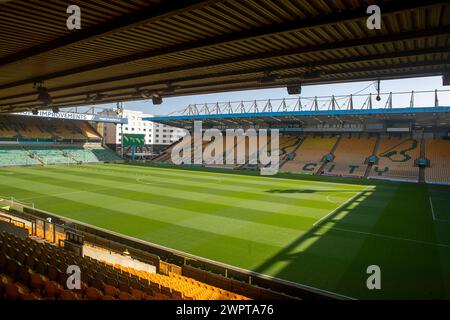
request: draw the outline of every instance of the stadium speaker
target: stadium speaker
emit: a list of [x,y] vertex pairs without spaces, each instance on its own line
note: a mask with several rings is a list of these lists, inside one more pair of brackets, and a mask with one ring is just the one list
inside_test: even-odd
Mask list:
[[38,95],[37,99],[41,102],[42,102],[44,106],[47,106],[52,104],[52,98],[48,92],[48,89],[44,87],[38,87],[37,89]]
[[152,101],[154,105],[158,105],[162,103],[162,97],[159,95],[153,95],[152,97]]
[[442,78],[443,78],[443,86],[450,86],[450,73],[446,73],[448,74],[444,74]]
[[288,85],[287,87],[287,91],[289,95],[297,95],[301,94],[302,89],[301,85]]

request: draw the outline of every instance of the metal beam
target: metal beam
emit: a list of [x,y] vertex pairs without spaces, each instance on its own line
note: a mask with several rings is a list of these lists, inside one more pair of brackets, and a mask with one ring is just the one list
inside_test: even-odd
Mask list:
[[[419,73],[415,70],[398,73],[387,73],[381,71],[387,71],[395,69],[410,68],[410,64],[398,64],[384,67],[359,69],[356,71],[361,73],[374,71],[379,73],[370,77],[350,76],[344,76],[340,78],[328,80],[319,78],[305,79],[303,85],[322,84],[330,84],[345,81],[353,82],[354,81],[385,79],[395,79],[405,77],[415,77],[429,75],[436,75],[440,73],[434,70],[426,70]],[[272,88],[284,86],[291,81],[298,79],[296,76],[287,76],[282,78],[285,81],[271,84],[254,84],[258,79],[247,79],[243,81],[234,80],[203,84],[198,84],[184,87],[181,89],[189,91],[173,94],[169,94],[164,97],[207,93],[212,91],[209,87],[224,85],[223,88],[212,90],[215,92],[227,92],[231,90],[244,90],[251,89]],[[130,94],[118,94],[114,95],[110,95],[104,100],[97,102],[86,104],[84,99],[71,99],[59,104],[55,100],[55,105],[62,107],[66,107],[88,105],[94,105],[120,101],[136,101],[147,100],[143,98],[130,97]],[[431,62],[427,61],[421,63],[418,67],[436,66],[444,68],[450,64],[446,61]],[[20,105],[25,102],[5,106],[16,106],[19,108],[42,108],[39,104],[33,103],[32,104]],[[347,69],[342,71],[334,72],[333,75],[338,76],[353,72],[354,69]],[[242,85],[248,82],[248,85]]]
[[0,67],[39,55],[51,51],[63,48],[64,47],[92,40],[101,36],[104,36],[124,29],[159,20],[168,16],[180,13],[182,11],[194,9],[200,6],[204,6],[217,1],[207,0],[185,0],[181,1],[163,1],[156,5],[121,16],[112,20],[103,22],[88,29],[75,32],[69,36],[65,36],[46,42],[34,47],[12,54],[0,59]]
[[[200,49],[220,44],[237,42],[266,36],[279,34],[324,26],[335,23],[355,20],[366,19],[368,16],[366,12],[366,6],[356,9],[343,12],[337,12],[325,15],[282,23],[275,25],[266,26],[238,33],[234,33],[212,38],[205,39],[188,43],[146,52],[115,58],[109,60],[57,72],[41,76],[31,78],[0,86],[0,90],[10,87],[52,79],[112,66],[118,65],[132,61],[157,57],[180,52]],[[383,15],[393,14],[407,10],[413,10],[418,8],[439,6],[447,3],[447,1],[441,0],[398,0],[386,2],[383,6]],[[2,65],[1,58],[0,60],[0,66]]]
[[[346,58],[323,61],[274,66],[270,69],[274,72],[287,71],[292,69],[311,68],[320,68],[343,64],[353,63],[386,59],[399,58],[437,54],[445,52],[450,52],[450,46],[446,47],[437,47],[393,53],[386,53],[377,55],[356,57],[352,58]],[[217,78],[237,75],[242,74],[262,73],[267,71],[267,67],[258,67],[244,70],[229,71],[225,72],[197,75],[199,76],[192,76],[175,78],[165,81],[155,81],[136,83],[129,85],[118,86],[100,90],[90,90],[80,93],[57,96],[54,98],[68,98],[75,95],[92,95],[98,93],[104,93],[114,91],[132,89],[138,87],[144,89],[145,87],[161,85],[166,82],[170,82],[175,85],[176,83],[200,80],[206,80],[210,78]],[[50,94],[60,91],[67,90],[84,86],[92,86],[91,82],[74,85],[51,89]],[[36,92],[30,92],[22,94],[0,98],[0,101],[11,100],[23,97],[34,96]],[[164,89],[154,91],[164,94]]]
[[[204,63],[197,63],[181,66],[162,68],[119,76],[100,79],[67,85],[56,88],[51,88],[52,92],[77,88],[81,86],[91,86],[104,83],[149,76],[156,76],[178,71],[183,72],[197,68],[222,66],[227,64],[240,63],[245,63],[258,60],[284,57],[302,54],[309,54],[323,51],[336,50],[343,50],[360,46],[373,45],[398,41],[442,36],[450,34],[450,27],[445,27],[411,32],[407,32],[391,35],[386,35],[349,41],[343,41],[338,43],[307,47],[307,48],[285,50],[263,54],[258,56],[250,55],[232,58],[217,60]],[[0,86],[0,90],[29,83],[30,79]],[[265,68],[261,71],[276,71],[276,68]],[[164,83],[177,81],[177,79],[166,79]],[[345,61],[352,62],[351,58]],[[359,60],[354,61],[359,63]],[[157,85],[157,82],[152,83]],[[254,72],[261,72],[259,70]],[[243,73],[247,72],[246,69]],[[388,54],[386,57],[389,58]]]

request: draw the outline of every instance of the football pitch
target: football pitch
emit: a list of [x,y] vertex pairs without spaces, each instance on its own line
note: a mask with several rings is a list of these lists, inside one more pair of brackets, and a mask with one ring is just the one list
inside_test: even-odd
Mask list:
[[[139,239],[270,276],[356,298],[398,299],[431,298],[450,298],[450,187],[420,185],[404,183],[318,177],[289,174],[280,174],[275,177],[260,176],[256,173],[238,173],[207,170],[116,164],[7,168],[0,169],[0,197],[13,197],[22,202],[32,203],[40,209]],[[381,290],[367,289],[367,268],[372,265],[380,266],[381,273]]]

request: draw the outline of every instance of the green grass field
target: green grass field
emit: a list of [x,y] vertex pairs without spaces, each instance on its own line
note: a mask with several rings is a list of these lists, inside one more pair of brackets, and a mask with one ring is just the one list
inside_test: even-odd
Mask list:
[[[200,170],[109,164],[103,165],[66,166],[0,169],[0,193],[2,197],[12,196],[24,202],[33,203],[39,208],[86,223],[189,253],[257,272],[357,298],[450,298],[450,188],[402,183],[366,181],[281,174],[276,177],[263,177],[256,174],[229,173]],[[366,270],[369,265],[378,265],[381,269],[381,290],[369,291],[366,286]]]

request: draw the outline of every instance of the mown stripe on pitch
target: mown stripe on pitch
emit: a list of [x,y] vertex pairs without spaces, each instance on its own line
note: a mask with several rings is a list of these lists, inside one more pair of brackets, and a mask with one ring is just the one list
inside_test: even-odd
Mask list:
[[[336,204],[327,201],[305,200],[300,204],[290,205],[282,205],[277,208],[274,208],[272,203],[267,203],[263,200],[249,200],[238,196],[238,193],[234,193],[235,197],[241,200],[246,200],[241,202],[247,206],[237,206],[237,208],[246,209],[263,208],[268,212],[277,213],[281,210],[293,210],[297,211],[302,208],[306,210],[320,210],[320,215],[336,208]],[[187,198],[184,200],[201,199],[205,203],[229,203],[231,199],[232,195],[228,196],[215,195],[215,196],[208,195],[203,192],[187,191],[183,188],[180,192],[171,198]],[[157,195],[163,195],[167,194],[161,191],[165,190],[169,193],[173,191],[172,189],[164,186],[159,186],[155,187],[138,184],[132,180],[133,182],[124,185],[121,181],[116,181],[117,186],[111,186],[110,189],[121,189],[130,190],[131,186],[133,191],[138,185],[140,190],[141,189],[153,190],[152,194]],[[53,180],[66,180],[73,181],[73,179],[69,177],[72,173],[58,173],[50,172],[37,174],[39,173],[31,171],[29,174],[46,178],[50,176],[54,177]],[[104,187],[111,185],[111,180],[88,178],[76,174],[78,181],[88,181],[83,184],[92,184]],[[308,215],[308,212],[303,213]],[[60,183],[64,186],[63,182]]]
[[[160,188],[177,190],[185,193],[187,187],[190,192],[197,192],[203,195],[205,190],[207,194],[212,194],[218,196],[224,196],[241,199],[248,201],[257,201],[270,202],[280,206],[277,212],[282,208],[289,209],[287,205],[297,206],[302,205],[302,201],[306,201],[310,204],[306,207],[315,208],[321,208],[331,210],[335,208],[334,201],[329,201],[325,198],[328,194],[313,195],[314,190],[306,190],[306,194],[298,194],[298,198],[275,196],[269,193],[255,192],[244,192],[238,191],[238,186],[234,189],[220,189],[212,185],[205,185],[204,183],[200,185],[182,180],[178,179],[179,183],[173,181],[169,182],[166,180],[158,180],[158,182],[150,182],[150,180],[136,181],[139,178],[130,178],[124,177],[119,180],[110,175],[95,173],[90,173],[90,177],[100,177],[96,180],[106,181],[104,180],[112,181],[112,183],[119,184],[125,182],[139,186],[143,185],[145,187],[159,186]],[[342,203],[358,191],[338,190],[335,191],[331,190],[328,192],[334,199],[341,198]],[[71,174],[85,178],[85,173],[79,171],[65,170],[59,170],[64,174]],[[312,195],[315,199],[307,198]],[[199,186],[194,190],[193,186]],[[217,186],[219,183],[215,183]],[[219,191],[224,190],[224,192]]]
[[255,176],[235,174],[230,173],[210,172],[202,171],[198,170],[196,171],[180,170],[168,168],[146,167],[140,167],[131,165],[113,164],[108,164],[101,169],[106,170],[106,168],[113,168],[116,170],[122,170],[121,168],[125,167],[127,171],[147,172],[151,171],[158,172],[164,172],[169,175],[185,176],[189,178],[193,177],[195,179],[216,179],[217,176],[221,176],[221,179],[244,182],[254,185],[268,184],[279,185],[292,185],[294,186],[299,184],[317,185],[317,188],[328,188],[329,184],[339,187],[345,186],[346,187],[358,189],[366,187],[349,183],[345,184],[319,181],[307,181],[281,178],[275,177]]
[[[280,213],[272,213],[265,211],[253,209],[242,209],[229,204],[210,204],[197,200],[187,200],[180,198],[169,197],[164,194],[149,198],[149,193],[147,193],[130,190],[126,193],[123,192],[124,188],[114,188],[106,187],[102,190],[97,188],[98,185],[84,183],[84,186],[90,186],[82,190],[75,189],[67,193],[81,195],[82,192],[98,193],[108,196],[113,196],[127,200],[136,200],[143,203],[159,205],[176,209],[191,210],[196,214],[204,214],[246,221],[254,222],[297,230],[309,227],[313,223],[317,220],[317,216],[310,218],[303,216],[288,215]],[[42,177],[39,182],[52,184],[64,187],[67,184],[65,179],[56,178]],[[22,200],[32,202],[38,199],[27,198]],[[55,196],[60,195],[57,192]],[[62,196],[66,192],[62,192]],[[230,200],[229,203],[234,203]]]
[[[250,183],[247,181],[244,182],[237,179],[228,178],[226,179],[222,178],[218,179],[218,175],[205,178],[194,174],[190,175],[174,173],[176,174],[170,174],[158,172],[154,172],[150,170],[142,171],[142,176],[153,177],[161,177],[167,179],[173,179],[179,181],[183,181],[186,183],[196,182],[200,184],[211,183],[215,183],[219,180],[222,185],[227,185],[231,187],[241,187],[251,191],[256,188],[266,189],[267,184],[273,186],[278,185],[281,187],[287,188],[289,184],[274,184],[268,182],[275,182],[263,180],[257,183]],[[101,171],[105,174],[112,175],[117,175],[118,171],[121,175],[129,176],[131,172],[123,170],[112,170],[102,169],[98,170],[87,166],[82,167],[75,167],[67,168],[67,170],[73,170],[78,171],[87,170],[97,172]],[[303,185],[310,187],[312,185],[305,182],[299,181],[294,185],[297,188]],[[321,186],[317,186],[316,190],[327,190],[331,188],[325,187],[323,182]],[[354,189],[356,191],[364,189],[360,186],[356,186]],[[259,177],[251,177],[257,181],[264,178],[257,176]],[[59,167],[62,171],[66,168]],[[335,190],[340,190],[337,186]],[[238,175],[234,176],[238,178]],[[332,184],[330,185],[334,186],[336,185]],[[353,191],[353,188],[349,189]]]
[[[276,189],[270,188],[266,185],[261,185],[261,190],[255,190],[254,186],[245,187],[241,184],[234,182],[234,183],[217,180],[206,183],[205,182],[193,181],[194,179],[187,180],[176,176],[158,175],[148,175],[137,177],[129,178],[130,173],[122,173],[118,174],[111,172],[104,172],[100,173],[96,169],[94,173],[90,172],[91,175],[102,176],[116,182],[119,176],[121,180],[134,181],[142,178],[142,185],[153,178],[158,178],[166,184],[178,189],[182,187],[183,191],[186,187],[198,186],[203,189],[214,190],[219,196],[221,192],[232,192],[240,195],[240,198],[244,198],[250,200],[255,196],[260,197],[262,192],[267,192],[264,196],[264,201],[268,201],[283,204],[289,203],[289,200],[297,200],[302,199],[323,201],[323,193],[333,194],[334,198],[342,197],[343,200],[347,199],[350,192],[356,192],[360,190],[336,189],[330,190],[330,187],[326,190],[304,189],[292,189],[288,188]],[[83,169],[65,169],[59,168],[60,172],[64,173],[69,172],[73,172],[80,175],[84,175]],[[293,194],[283,193],[291,190]],[[314,194],[315,191],[321,194],[319,195]],[[347,193],[345,196],[339,193]],[[274,189],[273,193],[269,192]]]
[[[251,267],[251,264],[243,264],[244,260],[240,258],[236,258],[236,252],[239,252],[240,248],[250,246],[254,248],[255,253],[260,252],[268,255],[279,250],[278,246],[271,245],[266,241],[262,243],[251,240],[246,240],[228,235],[224,235],[177,225],[172,223],[153,219],[146,216],[138,216],[120,211],[104,208],[72,200],[49,197],[52,206],[60,215],[113,231],[183,251],[215,260],[215,254],[216,250],[212,247],[208,250],[196,250],[195,248],[203,243],[219,238],[221,242],[227,243],[229,259],[221,262],[227,263],[246,268]],[[252,260],[252,257],[246,257],[255,265],[259,264],[257,260]]]
[[[261,238],[261,243],[268,242],[282,246],[286,240],[293,239],[303,231],[274,226],[269,226],[256,222],[252,222],[240,221],[230,218],[205,215],[199,215],[195,211],[191,211],[182,209],[172,209],[168,212],[167,207],[148,203],[125,199],[120,200],[116,197],[95,193],[84,196],[82,202],[104,208],[108,210],[115,210],[127,212],[134,216],[150,216],[154,219],[160,221],[173,223],[181,226],[200,230],[204,230],[222,235],[226,235],[239,228],[244,230],[238,237],[244,240],[254,240],[255,236],[248,236],[255,230],[259,230],[258,235],[263,235]],[[80,198],[77,194],[69,193],[77,190],[61,187],[61,192],[69,192],[65,195],[56,195],[52,198],[59,198],[76,201]],[[49,186],[48,184],[34,181],[32,182],[28,181],[27,188],[40,190]],[[17,179],[21,182],[25,182],[27,180]],[[41,202],[36,201],[37,205]]]

